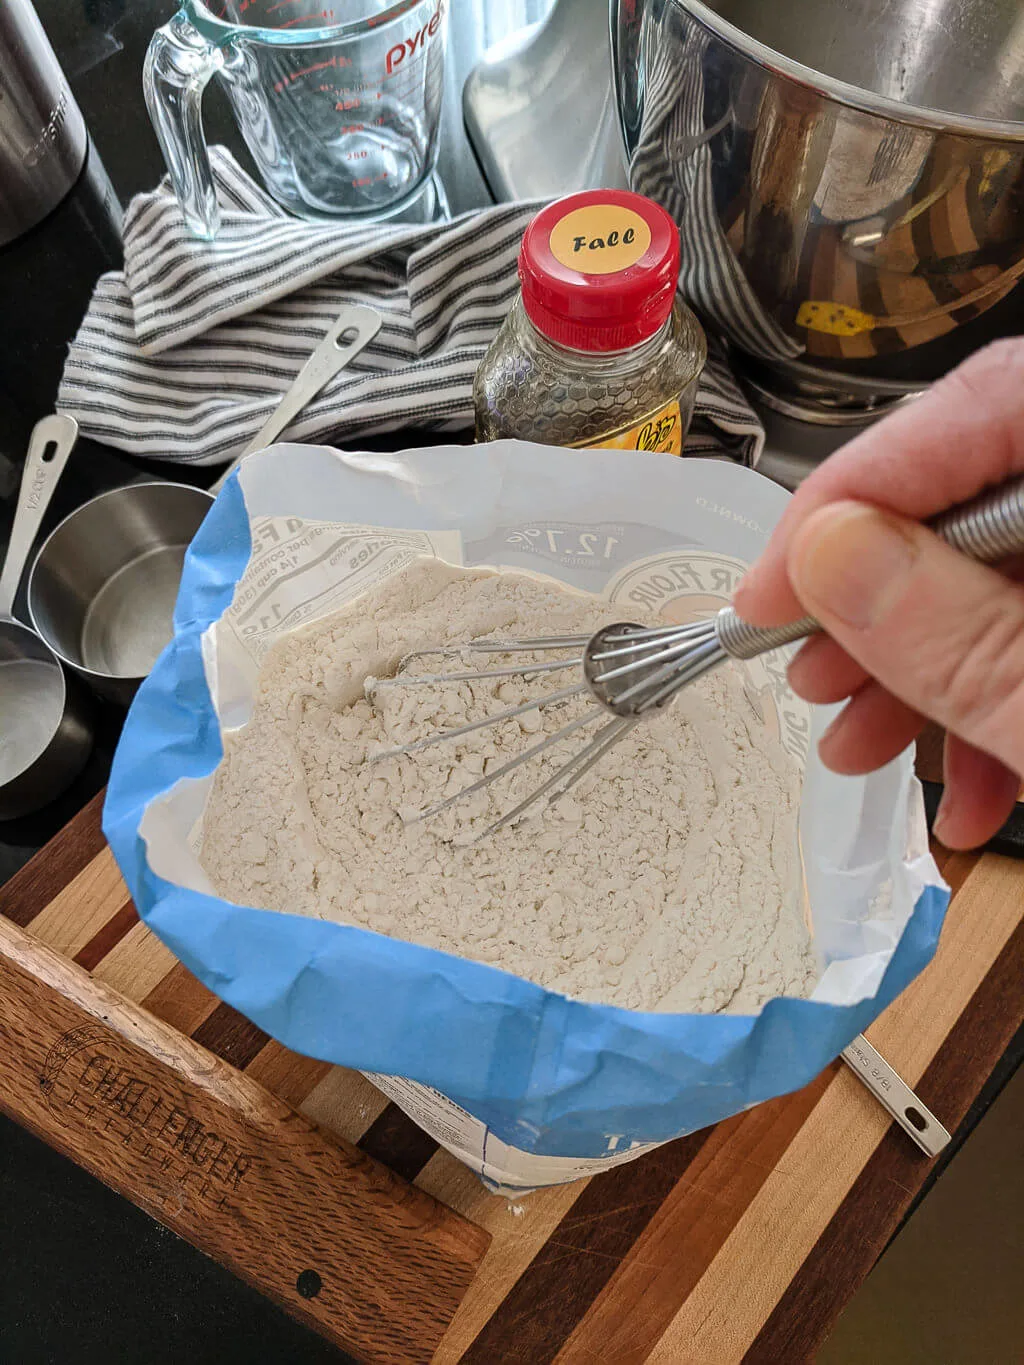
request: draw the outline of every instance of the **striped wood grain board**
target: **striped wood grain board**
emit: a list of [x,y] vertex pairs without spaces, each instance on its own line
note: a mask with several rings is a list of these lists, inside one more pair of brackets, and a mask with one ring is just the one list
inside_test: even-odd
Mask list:
[[[486,1192],[473,1176],[358,1074],[291,1054],[203,988],[140,923],[100,832],[98,797],[0,892],[0,911],[324,1125],[334,1130],[493,1233],[493,1243],[435,1358],[439,1365],[659,1362],[664,1365],[808,1360],[874,1261],[929,1171],[929,1164],[846,1069],[834,1064],[805,1090],[762,1106],[591,1179],[537,1193],[515,1208]],[[869,1037],[951,1130],[959,1123],[1024,1017],[1024,867],[990,855],[946,855],[943,870],[956,891],[937,959],[873,1027]]]

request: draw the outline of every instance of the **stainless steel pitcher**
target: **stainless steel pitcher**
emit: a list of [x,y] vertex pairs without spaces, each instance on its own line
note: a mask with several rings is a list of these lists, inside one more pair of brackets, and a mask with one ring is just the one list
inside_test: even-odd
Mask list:
[[29,0],[0,0],[0,248],[37,224],[60,203],[81,174],[87,154],[87,135],[85,123],[41,24]]

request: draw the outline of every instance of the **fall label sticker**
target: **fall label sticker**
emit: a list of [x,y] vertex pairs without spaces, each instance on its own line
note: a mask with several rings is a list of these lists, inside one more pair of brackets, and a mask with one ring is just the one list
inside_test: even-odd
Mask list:
[[574,210],[560,219],[551,230],[548,243],[552,254],[561,265],[584,274],[610,274],[624,270],[636,264],[650,248],[651,232],[645,219],[634,210],[611,204],[592,204]]

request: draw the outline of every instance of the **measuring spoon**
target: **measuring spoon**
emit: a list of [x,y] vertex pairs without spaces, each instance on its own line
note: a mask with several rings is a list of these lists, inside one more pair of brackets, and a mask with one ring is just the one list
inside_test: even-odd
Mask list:
[[365,305],[345,305],[260,430],[239,456],[234,459],[211,486],[211,492],[217,494],[242,459],[271,445],[313,397],[372,341],[382,326],[383,318],[377,310]]
[[12,617],[13,603],[28,557],[46,509],[79,433],[76,421],[58,413],[38,421],[32,433],[7,554],[0,575],[0,821],[35,812],[66,788],[83,767],[92,745],[90,700],[78,680],[68,676],[54,653],[32,630]]

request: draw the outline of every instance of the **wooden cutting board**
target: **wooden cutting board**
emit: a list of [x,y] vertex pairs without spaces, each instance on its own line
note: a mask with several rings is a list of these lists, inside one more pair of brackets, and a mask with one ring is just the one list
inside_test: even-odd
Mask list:
[[[802,1092],[773,1101],[586,1181],[538,1192],[515,1206],[486,1192],[477,1179],[358,1074],[291,1054],[203,988],[140,923],[100,832],[97,799],[0,891],[0,912],[284,1101],[493,1234],[490,1247],[431,1359],[439,1365],[658,1362],[662,1365],[799,1362],[811,1356],[891,1235],[931,1166],[848,1071],[835,1063]],[[948,1128],[955,1129],[1024,1018],[1024,866],[993,855],[940,855],[955,893],[936,960],[871,1029],[869,1037]]]
[[488,1245],[490,1236],[352,1145],[325,1133],[254,1081],[9,921],[0,919],[0,1108],[332,1340],[369,1361],[418,1365],[433,1352]]

